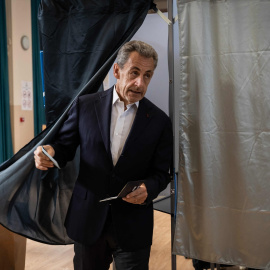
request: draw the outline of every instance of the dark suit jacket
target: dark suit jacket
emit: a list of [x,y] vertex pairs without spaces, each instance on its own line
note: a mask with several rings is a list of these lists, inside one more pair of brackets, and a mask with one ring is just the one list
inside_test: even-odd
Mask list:
[[[113,88],[106,91],[80,97],[76,100],[68,113],[68,117],[60,131],[53,146],[55,150],[55,158],[62,167],[73,158],[78,145],[80,145],[80,169],[78,178],[74,189],[65,224],[69,237],[78,242],[89,245],[96,241],[103,229],[109,209],[111,207],[112,220],[120,246],[127,250],[135,250],[152,244],[153,227],[153,209],[152,200],[166,187],[170,180],[168,172],[172,157],[172,131],[171,122],[167,115],[147,99],[143,98],[140,103],[133,125],[117,164],[113,165],[110,149],[110,125]],[[117,195],[127,181],[143,180],[147,188],[148,196],[145,205],[134,205],[119,199],[112,201],[110,205],[106,202],[99,202],[100,199]]]

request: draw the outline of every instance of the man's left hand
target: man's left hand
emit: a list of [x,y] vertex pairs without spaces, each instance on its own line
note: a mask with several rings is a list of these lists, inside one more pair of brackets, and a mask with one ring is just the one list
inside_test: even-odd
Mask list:
[[139,188],[132,192],[127,195],[126,197],[122,198],[125,201],[129,203],[136,204],[143,204],[145,201],[148,195],[146,187],[144,183],[139,187]]

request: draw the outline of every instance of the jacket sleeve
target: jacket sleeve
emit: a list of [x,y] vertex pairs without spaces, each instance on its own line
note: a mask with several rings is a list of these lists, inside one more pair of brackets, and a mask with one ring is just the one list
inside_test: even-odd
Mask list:
[[152,200],[156,198],[161,191],[165,189],[170,181],[169,168],[171,167],[173,154],[173,136],[171,120],[168,117],[167,120],[154,153],[151,163],[149,176],[144,181],[148,192],[148,196],[145,202],[148,205]]
[[76,150],[80,142],[79,131],[78,132],[79,104],[79,99],[76,99],[70,109],[67,115],[67,118],[57,135],[57,137],[54,142],[50,144],[54,149],[55,150],[55,154],[54,158],[56,159],[59,164],[60,167],[64,167],[68,161],[72,160],[73,159],[76,152]]

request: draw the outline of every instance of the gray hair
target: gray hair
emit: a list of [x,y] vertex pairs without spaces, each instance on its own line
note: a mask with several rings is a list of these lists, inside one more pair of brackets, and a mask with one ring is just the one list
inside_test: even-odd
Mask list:
[[134,41],[136,40],[125,43],[122,47],[121,47],[118,53],[116,61],[120,68],[122,69],[127,61],[131,53],[135,51],[136,52],[137,52],[142,56],[148,58],[153,58],[154,62],[154,68],[156,68],[158,61],[158,55],[154,48],[150,45],[144,42],[140,41]]

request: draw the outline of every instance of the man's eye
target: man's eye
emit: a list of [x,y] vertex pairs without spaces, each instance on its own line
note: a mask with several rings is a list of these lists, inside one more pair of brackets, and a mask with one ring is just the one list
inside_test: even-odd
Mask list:
[[150,77],[151,79],[151,75],[149,74],[145,74],[145,77],[149,79]]

